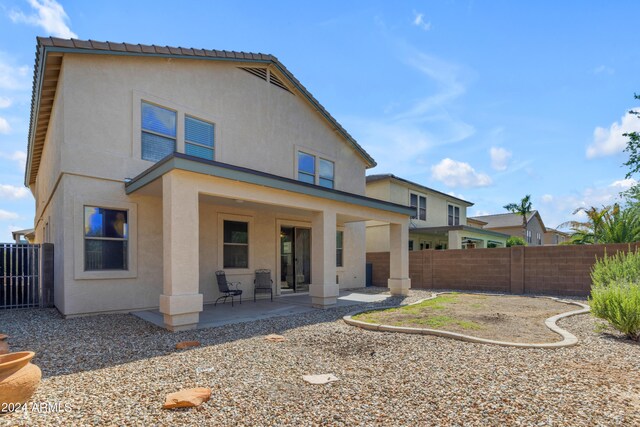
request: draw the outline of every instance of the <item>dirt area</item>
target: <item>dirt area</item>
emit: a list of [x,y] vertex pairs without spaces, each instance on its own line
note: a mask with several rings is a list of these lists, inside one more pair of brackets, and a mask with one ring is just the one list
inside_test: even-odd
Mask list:
[[562,337],[546,327],[543,321],[554,315],[579,309],[579,307],[562,303],[546,298],[541,298],[510,296],[496,296],[476,294],[445,294],[419,304],[384,310],[367,312],[354,317],[355,319],[372,323],[444,330],[489,339],[522,343],[545,343],[561,341]]

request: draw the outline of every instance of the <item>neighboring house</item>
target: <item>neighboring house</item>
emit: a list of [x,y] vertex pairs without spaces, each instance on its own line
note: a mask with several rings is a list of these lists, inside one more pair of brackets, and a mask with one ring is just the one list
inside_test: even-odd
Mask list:
[[18,230],[12,231],[12,237],[16,244],[20,244],[29,243],[33,242],[35,238],[34,231],[33,229],[25,229],[23,230]]
[[365,197],[365,171],[376,163],[302,85],[273,55],[49,38],[38,38],[25,183],[36,199],[35,241],[55,243],[55,304],[64,316],[159,307],[169,330],[189,329],[196,325],[204,303],[215,301],[219,294],[213,272],[225,269],[229,281],[239,281],[247,299],[252,296],[255,269],[271,269],[275,291],[308,289],[314,306],[326,307],[335,304],[339,288],[365,285],[365,221],[387,222],[392,248],[389,286],[393,294],[405,294],[410,286],[408,275],[408,230],[410,207]]
[[[466,210],[472,203],[390,174],[367,175],[366,182],[366,193],[368,197],[410,206],[413,211],[409,225],[409,251],[432,249],[463,249],[497,247],[504,247],[509,236],[501,233],[482,229],[480,221],[468,222]],[[367,224],[367,252],[385,252],[390,251],[388,224],[370,221]]]
[[472,220],[485,222],[484,229],[496,231],[507,234],[511,236],[523,238],[529,246],[540,246],[544,244],[544,237],[546,229],[538,211],[534,210],[526,216],[527,225],[526,228],[526,236],[523,232],[522,221],[522,216],[514,213],[505,213],[501,214],[477,216],[472,218]]
[[546,232],[544,234],[544,245],[556,245],[561,244],[570,240],[571,239],[571,235],[565,232],[556,229],[550,228],[546,228]]

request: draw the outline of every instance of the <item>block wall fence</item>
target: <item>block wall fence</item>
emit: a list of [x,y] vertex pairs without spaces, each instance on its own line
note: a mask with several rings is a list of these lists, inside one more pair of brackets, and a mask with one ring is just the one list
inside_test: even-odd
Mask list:
[[[525,247],[461,250],[433,250],[413,251],[409,253],[409,273],[412,288],[423,289],[449,289],[473,291],[490,291],[517,294],[541,294],[575,296],[589,296],[591,286],[590,271],[597,258],[603,257],[605,253],[612,255],[620,251],[638,250],[640,242],[630,244],[581,245]],[[389,252],[384,252],[367,253],[367,262],[373,265],[373,285],[386,287],[389,276]]]

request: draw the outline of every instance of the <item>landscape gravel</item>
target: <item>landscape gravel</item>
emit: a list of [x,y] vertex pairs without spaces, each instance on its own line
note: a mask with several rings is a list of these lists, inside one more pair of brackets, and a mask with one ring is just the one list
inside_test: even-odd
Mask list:
[[[346,325],[340,318],[355,309],[389,304],[389,299],[383,303],[330,309],[208,329],[171,333],[128,314],[112,314],[63,319],[55,309],[33,310],[11,310],[0,312],[0,332],[8,334],[12,351],[30,350],[37,352],[33,362],[43,370],[43,381],[24,411],[0,415],[0,425],[53,426],[129,425],[142,426],[160,425],[335,426],[371,425],[442,426],[485,425],[624,426],[640,425],[640,346],[609,330],[596,333],[596,322],[590,314],[564,319],[558,324],[580,338],[578,346],[561,349],[521,349],[469,343],[439,337],[367,331]],[[211,400],[197,408],[165,411],[161,407],[167,394],[192,386],[212,388]],[[330,373],[341,380],[322,385],[307,384],[301,376]],[[425,297],[431,292],[412,290],[409,297],[393,297],[393,303],[409,303]],[[176,351],[175,344],[182,341],[201,341],[201,346]],[[270,334],[284,335],[287,341],[273,342],[263,339]]]

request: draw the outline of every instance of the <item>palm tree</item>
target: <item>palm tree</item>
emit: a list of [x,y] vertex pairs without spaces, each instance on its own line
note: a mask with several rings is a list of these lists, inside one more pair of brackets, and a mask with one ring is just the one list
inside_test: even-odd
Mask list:
[[630,206],[626,208],[621,208],[617,203],[612,206],[604,206],[600,209],[594,207],[588,208],[579,208],[574,211],[575,214],[581,211],[587,215],[587,220],[583,222],[575,221],[571,221],[561,224],[561,226],[569,226],[574,230],[570,241],[574,244],[620,243],[640,241],[640,218],[638,206]]
[[581,207],[574,210],[573,215],[583,211],[587,216],[587,220],[582,222],[578,221],[569,221],[560,225],[559,228],[570,226],[573,232],[571,240],[576,244],[586,244],[590,243],[597,244],[601,238],[602,230],[605,220],[612,208],[611,206],[604,206],[601,210],[593,206],[589,208]]
[[527,240],[526,232],[527,222],[527,217],[532,211],[531,195],[527,195],[518,203],[511,203],[504,206],[503,208],[511,212],[522,216],[523,239],[526,243]]

